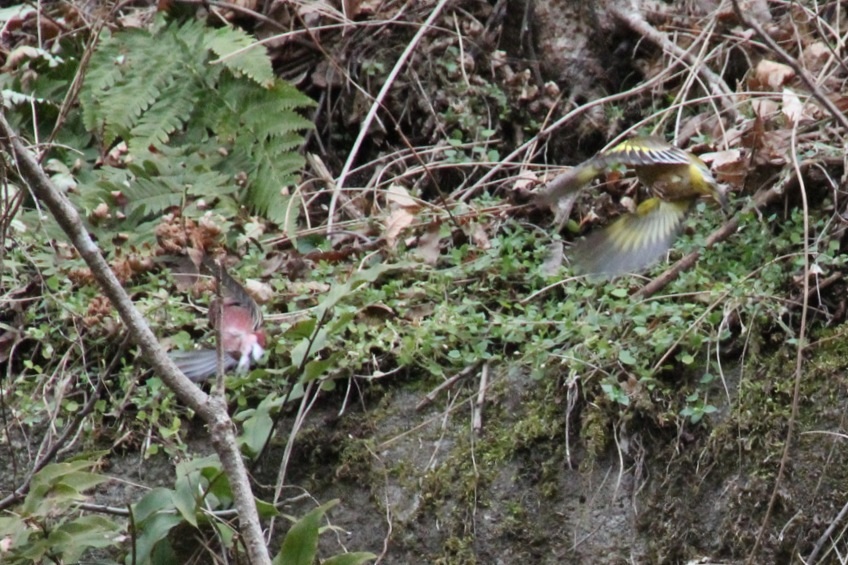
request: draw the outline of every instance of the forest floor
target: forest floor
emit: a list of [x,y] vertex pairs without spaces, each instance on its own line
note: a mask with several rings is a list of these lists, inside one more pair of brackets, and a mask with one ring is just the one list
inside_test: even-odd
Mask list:
[[[165,347],[186,348],[210,335],[204,317],[211,287],[185,282],[184,268],[164,258],[188,249],[226,249],[230,270],[264,308],[269,352],[256,371],[227,379],[228,400],[257,497],[293,520],[336,498],[319,540],[322,559],[349,551],[371,551],[381,563],[845,563],[848,451],[842,459],[848,394],[844,233],[848,210],[845,188],[845,15],[841,3],[743,1],[741,16],[730,3],[629,12],[602,1],[590,8],[527,2],[361,2],[202,3],[128,3],[105,16],[83,6],[2,8],[6,116],[30,141],[54,140],[43,166],[80,209],[90,230]],[[77,514],[118,515],[115,538],[83,542],[89,559],[105,563],[129,555],[127,506],[168,490],[168,522],[145,524],[150,562],[224,563],[228,502],[215,477],[205,429],[148,368],[78,257],[24,189],[8,162],[2,212],[0,350],[3,420],[0,551],[29,564],[22,539]],[[561,173],[624,138],[654,134],[700,156],[731,196],[727,211],[698,202],[668,256],[645,272],[601,282],[574,274],[569,264],[569,245],[628,211],[644,196],[630,174],[611,169],[563,210],[537,205],[534,195]],[[48,511],[18,495],[38,485],[36,469],[75,458],[104,481]],[[227,26],[241,30],[264,62],[307,97],[280,89],[290,116],[238,82],[274,83],[235,54],[221,54]],[[199,525],[179,492],[194,471],[204,476],[204,510],[223,511]],[[119,70],[137,64],[169,78],[136,101]],[[85,52],[94,49],[86,82],[65,112],[59,111]],[[209,73],[198,78],[171,61],[180,40]],[[242,139],[265,126],[255,145],[286,137],[265,155],[254,149],[241,160]],[[289,520],[266,521],[271,548],[283,546]],[[68,557],[61,542],[44,535],[44,547]],[[210,109],[218,104],[236,109],[234,119]],[[100,47],[86,41],[103,24]],[[170,100],[175,118],[156,115]]]

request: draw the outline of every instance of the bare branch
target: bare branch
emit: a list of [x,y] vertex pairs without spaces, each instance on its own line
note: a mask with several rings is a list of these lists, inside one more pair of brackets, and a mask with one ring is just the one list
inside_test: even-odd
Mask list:
[[208,396],[181,373],[159,344],[144,318],[137,310],[124,289],[84,227],[77,211],[72,204],[52,183],[22,140],[11,128],[4,115],[0,113],[0,144],[13,158],[19,173],[35,197],[47,207],[87,264],[103,292],[118,312],[128,331],[130,338],[141,350],[144,357],[180,399],[203,419],[210,431],[210,438],[231,484],[235,504],[239,512],[239,522],[251,564],[270,564],[270,558],[263,540],[259,519],[245,468],[236,442],[233,423],[227,412],[227,405],[220,399]]

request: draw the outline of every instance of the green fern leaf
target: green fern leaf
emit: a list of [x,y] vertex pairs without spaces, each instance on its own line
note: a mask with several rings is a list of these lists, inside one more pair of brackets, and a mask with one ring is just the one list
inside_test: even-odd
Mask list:
[[[267,51],[254,45],[254,40],[240,29],[210,29],[197,21],[165,24],[161,17],[150,30],[131,30],[114,34],[105,33],[92,59],[91,69],[80,96],[86,129],[102,137],[102,145],[109,148],[118,138],[128,142],[131,174],[122,177],[105,166],[95,190],[89,181],[80,186],[83,201],[103,201],[103,189],[120,190],[127,199],[126,217],[139,219],[195,199],[209,200],[235,214],[237,199],[275,222],[292,224],[292,207],[286,205],[281,191],[294,185],[304,160],[296,152],[303,141],[300,133],[313,125],[297,112],[315,103],[289,84],[275,79]],[[249,189],[238,197],[233,175],[247,173]],[[221,58],[220,65],[209,65],[213,53]]]
[[[103,130],[107,118],[103,111],[102,104],[104,99],[121,78],[123,71],[121,67],[122,56],[118,51],[118,45],[109,31],[105,30],[100,40],[100,44],[91,59],[83,87],[80,93],[80,99],[83,112],[83,122],[88,131],[99,132]],[[137,31],[125,33],[141,33]]]
[[87,77],[81,97],[84,107],[89,106],[89,117],[85,122],[103,133],[105,146],[111,145],[116,139],[128,137],[130,131],[138,122],[143,113],[162,97],[162,92],[177,81],[184,80],[185,64],[179,55],[181,46],[170,34],[162,33],[155,41],[148,32],[137,30],[115,35],[102,42],[101,46],[92,58],[92,67],[112,66],[119,72]]
[[106,194],[113,191],[120,191],[126,203],[123,210],[129,221],[141,221],[144,217],[161,213],[169,208],[182,204],[186,194],[212,199],[234,194],[237,189],[230,177],[213,169],[220,161],[221,157],[216,153],[205,154],[195,151],[190,146],[176,149],[164,148],[160,151],[142,153],[138,161],[128,165],[126,169],[103,167],[100,171],[100,179],[97,184],[102,191],[99,197],[91,200],[90,206],[106,198]]
[[256,165],[250,176],[252,180],[250,184],[248,194],[250,204],[259,212],[275,223],[282,225],[290,221],[288,206],[288,197],[283,195],[284,189],[292,189],[297,180],[297,174],[303,166],[304,160],[300,154],[291,151],[285,152],[274,151],[273,145],[262,145],[257,147],[254,153],[254,158]]
[[185,121],[191,114],[192,110],[202,93],[196,84],[186,84],[175,82],[161,91],[161,96],[153,102],[140,118],[129,133],[131,152],[135,148],[146,148],[152,145],[157,146],[167,144],[171,134],[182,129]]
[[182,192],[175,191],[173,186],[163,178],[139,178],[123,191],[123,195],[127,199],[126,212],[128,216],[133,215],[146,216],[158,214],[171,207],[179,206],[183,198]]
[[243,74],[265,88],[269,88],[276,82],[270,59],[264,46],[258,45],[256,39],[237,28],[224,27],[213,31],[206,35],[206,47],[215,53],[220,58],[220,62],[235,74]]

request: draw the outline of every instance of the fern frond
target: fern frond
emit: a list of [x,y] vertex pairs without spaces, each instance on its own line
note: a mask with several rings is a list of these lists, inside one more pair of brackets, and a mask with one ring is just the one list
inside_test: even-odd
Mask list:
[[139,148],[145,148],[151,145],[157,146],[166,144],[169,140],[171,134],[182,129],[186,119],[190,116],[195,105],[203,93],[196,84],[187,84],[175,82],[162,90],[160,98],[155,101],[139,119],[130,132],[130,149]]
[[[125,209],[128,218],[140,218],[182,203],[186,199],[214,197],[219,204],[236,210],[233,175],[243,172],[248,174],[248,190],[238,200],[276,222],[293,220],[280,204],[282,189],[293,186],[304,160],[295,152],[303,141],[300,133],[313,125],[296,111],[314,105],[313,101],[288,84],[275,79],[266,50],[251,47],[255,40],[239,29],[210,29],[198,21],[165,24],[161,18],[150,31],[132,30],[111,35],[105,32],[94,57],[80,98],[88,130],[102,137],[103,150],[122,138],[129,146],[131,179],[124,178],[118,188],[129,201]],[[104,171],[97,185],[102,192],[110,174]],[[222,58],[220,66],[208,64],[213,53]],[[84,183],[79,191],[93,190],[91,183]]]
[[275,151],[273,145],[261,145],[256,148],[253,157],[256,165],[250,176],[252,180],[249,186],[249,201],[256,211],[262,214],[275,223],[282,225],[287,221],[288,196],[283,196],[283,189],[287,187],[293,187],[297,180],[297,174],[304,165],[304,159],[300,154],[289,151]]
[[171,207],[179,206],[183,198],[182,192],[174,191],[174,186],[163,179],[155,177],[151,178],[138,178],[123,191],[123,195],[127,199],[126,212],[128,216],[138,213],[142,216],[146,216],[159,214]]
[[206,47],[215,53],[220,58],[220,62],[236,75],[242,74],[248,77],[263,87],[270,88],[275,84],[275,78],[270,60],[264,47],[256,45],[256,39],[246,34],[243,30],[236,28],[224,27],[207,34],[205,43]]
[[[88,130],[94,132],[102,131],[105,125],[106,117],[102,110],[102,100],[120,79],[123,73],[121,66],[121,55],[117,47],[117,43],[108,30],[104,30],[98,48],[93,55],[85,79],[84,85],[80,93],[80,100],[83,112],[83,123]],[[127,33],[141,33],[138,31],[128,31]]]
[[143,113],[162,97],[162,92],[177,81],[184,80],[185,64],[180,55],[180,45],[169,33],[163,33],[153,42],[149,33],[138,29],[103,39],[100,47],[92,57],[92,67],[114,67],[111,72],[87,76],[81,95],[81,101],[88,116],[85,120],[86,127],[103,133],[105,146],[110,146],[116,139],[128,137],[130,131],[138,122]]
[[230,177],[213,169],[220,163],[221,157],[216,153],[205,154],[195,151],[191,146],[174,149],[165,148],[160,151],[141,153],[139,160],[128,165],[126,169],[106,166],[99,170],[99,178],[96,183],[101,191],[100,195],[89,199],[89,207],[106,198],[109,192],[120,191],[126,203],[122,211],[129,217],[140,220],[147,216],[159,214],[171,207],[180,205],[187,194],[204,197],[208,199],[234,194],[237,188]]

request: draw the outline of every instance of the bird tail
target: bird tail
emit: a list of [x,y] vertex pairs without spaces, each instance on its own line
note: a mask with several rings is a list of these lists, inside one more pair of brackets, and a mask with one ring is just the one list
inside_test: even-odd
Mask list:
[[[200,349],[202,350],[180,351],[173,351],[169,353],[170,357],[181,371],[191,380],[195,382],[203,381],[216,374],[217,370],[217,351],[209,349]],[[224,370],[225,372],[237,364],[237,360],[230,355],[225,353],[224,356]]]
[[574,199],[581,189],[602,172],[602,168],[597,167],[594,160],[590,160],[569,170],[553,179],[539,195],[538,200],[541,205],[550,206],[560,205],[560,201],[564,199],[570,201]]

